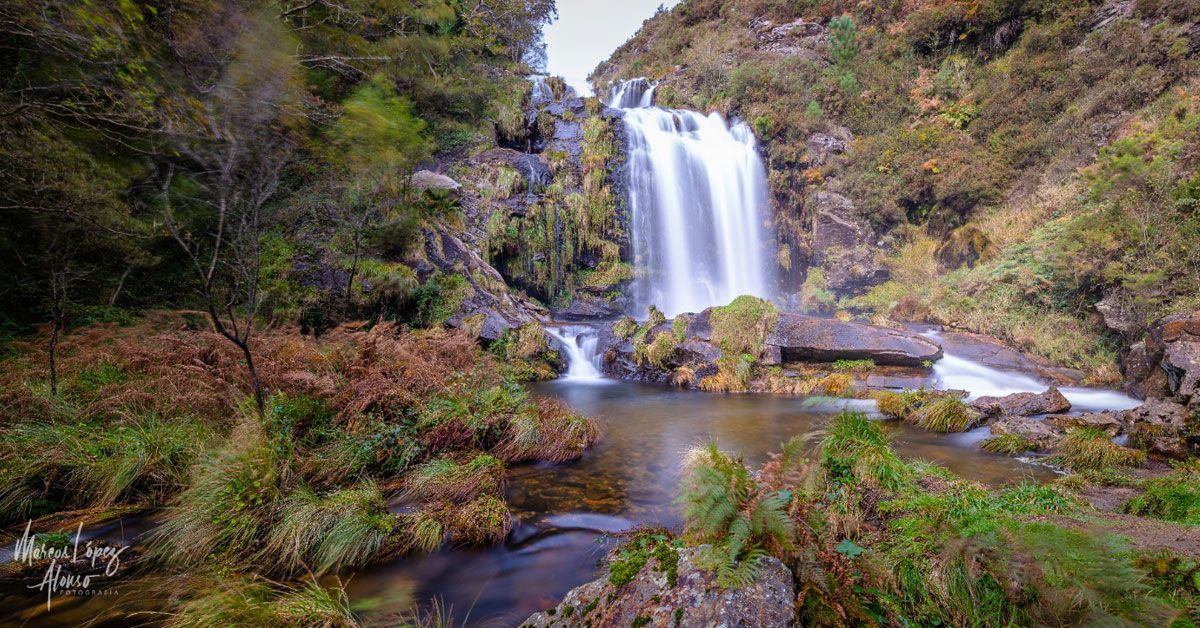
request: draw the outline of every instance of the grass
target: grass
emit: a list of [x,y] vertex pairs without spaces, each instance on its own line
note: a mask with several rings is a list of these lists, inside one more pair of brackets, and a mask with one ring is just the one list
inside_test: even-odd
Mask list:
[[1016,456],[1036,449],[1035,445],[1032,441],[1015,434],[1001,434],[988,438],[981,443],[981,447],[984,451],[1011,456]]
[[915,390],[907,389],[898,393],[887,391],[877,394],[877,409],[884,415],[894,419],[907,419],[914,410],[933,398],[934,393],[921,388]]
[[745,354],[726,354],[717,360],[718,373],[700,378],[699,389],[709,392],[746,392],[749,388],[749,382],[754,361],[753,355]]
[[1193,461],[1178,465],[1171,473],[1163,477],[1151,479],[1141,483],[1142,493],[1130,500],[1125,507],[1125,511],[1132,514],[1191,525],[1200,525],[1200,465]]
[[734,299],[730,304],[712,308],[710,319],[712,328],[712,342],[720,347],[727,353],[743,353],[755,356],[761,352],[767,335],[774,329],[778,316],[778,311],[769,301],[748,295],[743,295]]
[[435,499],[444,499],[459,503],[464,503],[481,494],[499,494],[504,472],[504,463],[490,454],[478,454],[465,463],[460,463],[448,456],[428,461],[415,469],[408,476],[407,497],[418,501],[427,501]]
[[1114,443],[1108,433],[1100,429],[1083,427],[1069,431],[1060,441],[1053,455],[1048,459],[1050,463],[1077,471],[1105,469],[1111,467],[1132,467],[1141,465],[1146,459],[1145,452],[1121,446]]
[[853,373],[858,374],[864,374],[869,372],[874,369],[876,365],[873,360],[869,359],[853,360],[848,360],[843,359],[835,361],[831,367],[836,371]]
[[906,420],[927,430],[946,433],[964,431],[973,425],[979,418],[979,414],[958,398],[946,396],[925,403],[910,413]]
[[633,336],[638,330],[638,325],[635,319],[630,316],[624,316],[613,323],[612,330],[616,337],[621,340],[627,340]]
[[865,414],[854,412],[841,412],[834,416],[826,431],[819,450],[819,461],[829,480],[838,483],[854,482],[896,491],[911,480],[909,468],[894,452],[886,435],[879,425],[867,418]]

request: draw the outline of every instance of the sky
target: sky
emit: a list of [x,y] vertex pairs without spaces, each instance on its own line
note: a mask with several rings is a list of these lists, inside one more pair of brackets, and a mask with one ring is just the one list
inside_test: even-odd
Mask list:
[[561,76],[582,95],[591,95],[591,90],[586,80],[587,75],[640,27],[643,21],[654,14],[660,4],[670,8],[680,0],[557,0],[559,19],[545,28],[545,40],[547,44],[549,74]]

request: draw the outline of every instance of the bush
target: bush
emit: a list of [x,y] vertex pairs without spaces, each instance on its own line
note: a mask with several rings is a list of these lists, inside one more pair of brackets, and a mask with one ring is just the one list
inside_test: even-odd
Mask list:
[[767,335],[773,331],[778,315],[777,309],[768,301],[754,296],[744,295],[736,298],[728,305],[713,308],[710,317],[712,329],[712,342],[721,346],[726,353],[743,353],[755,356],[761,352]]

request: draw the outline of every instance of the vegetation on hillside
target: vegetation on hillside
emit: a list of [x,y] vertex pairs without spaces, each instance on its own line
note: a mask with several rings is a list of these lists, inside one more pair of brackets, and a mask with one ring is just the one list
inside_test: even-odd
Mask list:
[[[905,318],[928,319],[990,333],[1060,363],[1089,370],[1098,379],[1113,379],[1119,351],[1160,315],[1195,310],[1200,287],[1194,242],[1200,233],[1196,196],[1198,100],[1195,3],[1133,2],[969,2],[863,3],[809,0],[689,0],[657,14],[592,75],[597,83],[640,75],[659,80],[659,104],[725,112],[752,122],[766,149],[780,242],[794,289],[804,283],[803,299],[811,308],[831,312],[838,297],[844,306]],[[891,279],[863,294],[829,294],[819,268],[803,274],[811,241],[812,192],[837,191],[853,201],[858,217],[881,233]],[[773,48],[771,27],[805,19],[821,33],[815,38],[792,37],[792,53]],[[815,155],[808,139],[818,133],[853,138],[841,157]],[[1105,324],[1094,307],[1102,300],[1115,306],[1129,324],[1118,332]]]

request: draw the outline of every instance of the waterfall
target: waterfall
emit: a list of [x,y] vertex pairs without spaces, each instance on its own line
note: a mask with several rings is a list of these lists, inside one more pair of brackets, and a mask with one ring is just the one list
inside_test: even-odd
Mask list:
[[598,336],[594,329],[585,325],[565,325],[556,328],[548,327],[545,331],[560,342],[564,350],[568,364],[568,369],[563,378],[569,380],[598,381],[605,381],[599,369],[600,356],[597,354]]
[[762,251],[769,235],[764,225],[768,202],[765,169],[758,154],[754,135],[743,121],[730,125],[719,113],[705,114],[652,106],[655,87],[645,79],[634,79],[614,86],[608,105],[622,110],[628,145],[627,155],[630,209],[630,228],[636,274],[631,291],[637,313],[654,303],[668,316],[728,303],[742,293],[770,298],[770,268]]

